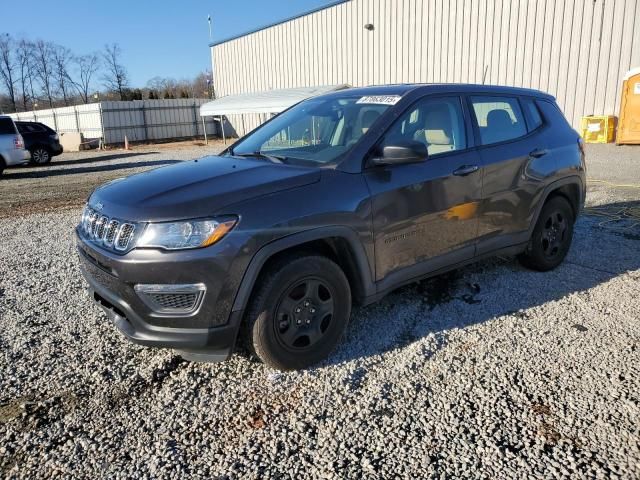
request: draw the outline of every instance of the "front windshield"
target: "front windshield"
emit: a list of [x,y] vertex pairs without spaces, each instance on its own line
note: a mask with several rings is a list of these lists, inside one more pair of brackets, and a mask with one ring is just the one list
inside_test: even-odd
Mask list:
[[285,163],[302,164],[321,164],[336,163],[362,137],[378,118],[392,103],[383,104],[378,97],[351,96],[338,98],[320,98],[307,100],[286,111],[248,136],[233,147],[231,154],[236,156],[262,155]]

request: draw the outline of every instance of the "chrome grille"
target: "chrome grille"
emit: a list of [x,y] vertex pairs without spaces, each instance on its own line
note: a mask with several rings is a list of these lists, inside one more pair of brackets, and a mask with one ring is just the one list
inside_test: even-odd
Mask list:
[[87,208],[83,214],[82,221],[80,228],[86,238],[96,243],[101,244],[106,247],[114,249],[118,251],[125,251],[129,249],[136,229],[136,225],[132,223],[123,222],[119,220],[110,218],[91,209]]

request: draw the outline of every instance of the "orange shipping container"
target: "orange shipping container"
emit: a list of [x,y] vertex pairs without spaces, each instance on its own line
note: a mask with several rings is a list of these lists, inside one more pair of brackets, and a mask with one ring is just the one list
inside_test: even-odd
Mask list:
[[640,144],[640,68],[634,68],[627,73],[623,80],[622,96],[616,142],[618,144]]

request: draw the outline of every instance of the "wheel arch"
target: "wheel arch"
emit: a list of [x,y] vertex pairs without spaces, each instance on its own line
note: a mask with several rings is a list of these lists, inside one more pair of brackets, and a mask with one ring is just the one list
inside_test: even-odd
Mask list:
[[43,149],[50,153],[52,151],[50,146],[44,143],[34,143],[27,148],[32,154],[35,150],[39,149]]
[[233,304],[232,311],[240,311],[245,309],[261,275],[271,266],[280,261],[286,256],[300,254],[318,254],[328,257],[339,265],[346,275],[352,290],[353,298],[357,301],[376,292],[365,250],[355,231],[347,227],[332,227],[315,229],[288,236],[267,244],[257,251],[249,263],[241,282]]
[[536,210],[535,215],[529,229],[529,234],[533,231],[543,207],[551,198],[558,196],[563,197],[569,202],[574,214],[574,218],[577,218],[583,206],[585,187],[580,176],[575,175],[569,177],[563,178],[548,185],[545,189]]

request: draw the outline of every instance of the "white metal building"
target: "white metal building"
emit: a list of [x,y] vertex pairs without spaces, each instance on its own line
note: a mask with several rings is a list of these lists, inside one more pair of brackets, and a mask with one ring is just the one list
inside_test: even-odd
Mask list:
[[[341,0],[323,8],[210,45],[214,75],[214,83],[218,97],[265,90],[323,85],[349,84],[353,86],[413,82],[451,82],[513,85],[539,89],[555,95],[568,118],[577,129],[583,115],[618,115],[622,78],[630,68],[640,66],[640,0]],[[263,115],[244,116],[244,129],[239,118],[229,114],[228,119],[238,134],[250,129],[265,119]]]

